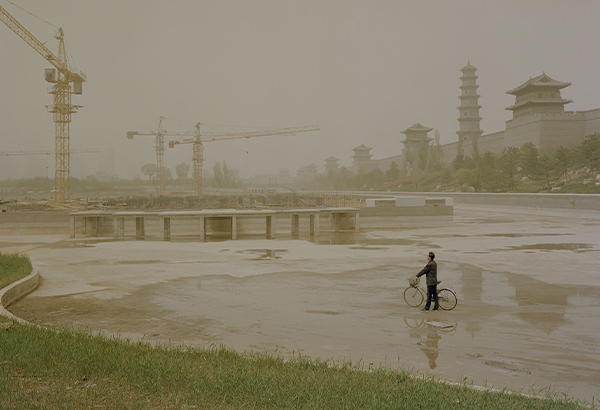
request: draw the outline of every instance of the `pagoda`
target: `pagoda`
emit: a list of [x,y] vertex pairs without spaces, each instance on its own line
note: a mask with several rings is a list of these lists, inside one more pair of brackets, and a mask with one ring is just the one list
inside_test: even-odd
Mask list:
[[520,86],[506,92],[508,94],[515,96],[515,103],[505,109],[513,112],[513,120],[525,116],[530,116],[541,113],[563,113],[565,105],[572,102],[572,100],[563,99],[560,94],[560,90],[569,86],[571,82],[566,82],[556,81],[544,73],[534,78],[531,78]]
[[[460,129],[457,133],[459,138],[457,150],[458,150],[458,155],[469,154],[474,158],[479,157],[478,141],[483,132],[480,127],[481,118],[479,112],[481,107],[478,102],[480,96],[477,92],[478,86],[476,82],[478,77],[475,73],[477,68],[471,65],[469,60],[467,65],[461,69],[463,74],[461,78],[462,84],[460,88],[462,92],[460,96],[461,103],[459,107],[460,116],[458,119],[460,125]],[[471,148],[469,152],[465,152],[465,143],[470,143]]]

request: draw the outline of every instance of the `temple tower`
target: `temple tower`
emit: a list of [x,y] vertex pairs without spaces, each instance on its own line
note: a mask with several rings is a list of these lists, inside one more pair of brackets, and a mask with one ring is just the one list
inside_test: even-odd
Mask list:
[[402,142],[404,144],[403,155],[403,167],[406,171],[408,175],[424,171],[429,157],[429,147],[430,143],[433,139],[427,136],[428,132],[432,131],[434,128],[426,127],[419,123],[417,123],[401,132],[407,136]]
[[478,102],[480,96],[477,93],[478,86],[476,82],[478,77],[475,73],[477,69],[468,62],[466,66],[461,69],[463,74],[461,78],[462,84],[460,88],[462,92],[460,96],[461,104],[458,108],[460,113],[458,120],[460,125],[460,129],[457,133],[459,138],[457,150],[459,155],[463,154],[475,158],[479,157],[478,139],[483,133],[480,127],[481,118],[479,112],[481,107]]

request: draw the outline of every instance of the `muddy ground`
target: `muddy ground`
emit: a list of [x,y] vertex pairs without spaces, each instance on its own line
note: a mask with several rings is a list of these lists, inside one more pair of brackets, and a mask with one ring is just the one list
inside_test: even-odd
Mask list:
[[[600,212],[498,207],[456,206],[453,221],[446,218],[437,227],[430,217],[424,228],[364,231],[357,235],[334,236],[324,232],[316,238],[266,240],[253,236],[234,241],[201,241],[191,236],[165,243],[151,237],[142,242],[128,236],[124,241],[71,239],[63,234],[21,235],[12,228],[9,236],[0,234],[0,248],[3,252],[24,251],[31,257],[42,277],[39,289],[9,307],[10,312],[32,322],[62,326],[72,326],[153,342],[200,346],[224,344],[242,351],[267,351],[286,356],[296,354],[362,363],[366,367],[383,365],[439,375],[452,380],[528,392],[561,392],[598,405],[600,386]],[[436,252],[442,283],[458,293],[458,306],[453,311],[425,312],[409,307],[402,298],[408,277],[424,267],[429,250]],[[266,249],[276,249],[275,258],[267,257]]]

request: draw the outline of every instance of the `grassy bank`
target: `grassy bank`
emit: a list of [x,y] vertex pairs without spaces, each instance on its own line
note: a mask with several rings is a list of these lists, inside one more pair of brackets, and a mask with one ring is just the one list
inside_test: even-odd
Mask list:
[[[367,371],[352,363],[335,363],[298,357],[286,360],[272,355],[241,354],[224,347],[199,349],[170,348],[97,335],[68,329],[59,330],[24,324],[15,323],[11,329],[0,331],[0,408],[29,409],[253,409],[462,409],[466,408],[497,409],[581,409],[577,402],[567,399],[540,399],[499,392],[482,391],[438,382],[433,377],[415,378],[409,372],[378,369]],[[7,322],[6,318],[0,317],[0,322]]]
[[29,275],[32,271],[32,266],[28,257],[23,255],[15,254],[5,254],[0,251],[0,289],[4,288],[4,287]]

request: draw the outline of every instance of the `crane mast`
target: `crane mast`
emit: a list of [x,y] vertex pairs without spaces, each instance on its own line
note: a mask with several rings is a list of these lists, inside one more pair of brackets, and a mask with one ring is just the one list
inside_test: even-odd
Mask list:
[[45,107],[52,113],[55,126],[55,202],[64,203],[70,201],[70,131],[71,115],[76,112],[82,106],[72,105],[72,94],[81,94],[81,84],[87,80],[82,72],[76,73],[69,69],[67,59],[63,29],[59,28],[55,36],[59,43],[58,57],[53,53],[0,5],[0,20],[51,64],[56,68],[45,70],[45,80],[55,84],[49,93],[53,95],[53,104]]

